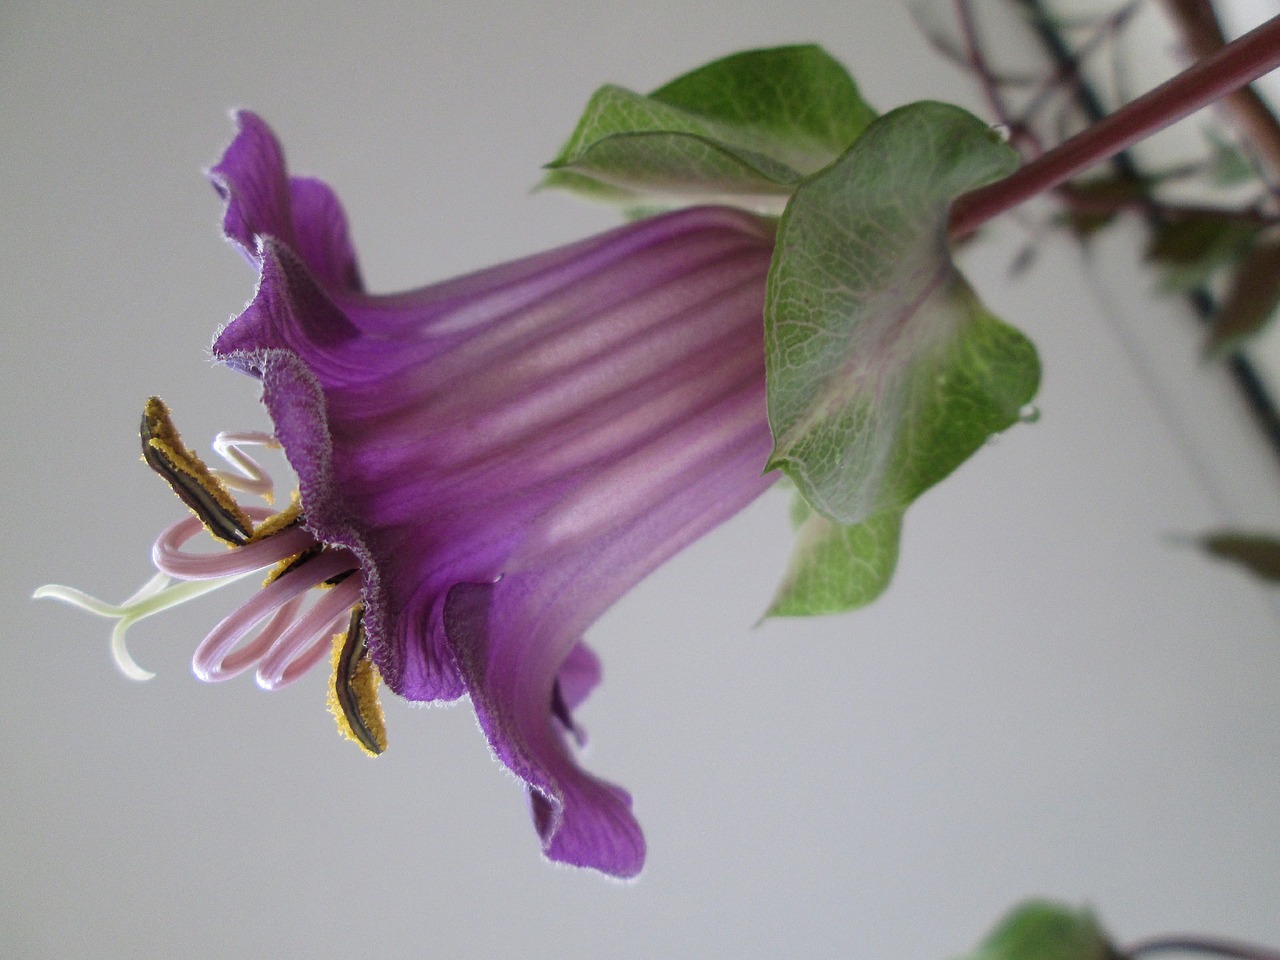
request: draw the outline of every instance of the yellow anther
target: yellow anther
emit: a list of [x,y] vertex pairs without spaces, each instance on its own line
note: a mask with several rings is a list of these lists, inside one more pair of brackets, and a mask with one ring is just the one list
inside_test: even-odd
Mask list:
[[219,480],[196,454],[184,444],[173,422],[167,406],[156,396],[146,402],[141,424],[142,455],[145,462],[168,482],[174,491],[202,522],[213,536],[233,546],[243,545],[253,537],[253,523]]
[[[301,552],[285,558],[276,563],[267,574],[262,583],[263,588],[267,586],[308,561],[312,560],[321,555],[323,547],[316,543]],[[323,583],[317,586],[325,587]]]
[[[301,503],[299,493],[295,490],[291,496],[291,502],[289,506],[263,521],[258,525],[250,542],[261,540],[285,529],[301,520]],[[322,547],[316,544],[301,552],[280,560],[268,573],[261,585],[265,587],[304,562],[321,554]]]
[[342,735],[358,744],[367,755],[376,756],[385,751],[387,744],[384,716],[377,692],[381,677],[368,655],[363,626],[363,608],[358,606],[353,609],[348,631],[335,635],[332,659],[333,672],[329,688],[328,705]]
[[254,530],[250,542],[259,541],[279,532],[300,520],[302,511],[300,493],[296,490],[291,493],[291,500],[288,506],[259,523]]

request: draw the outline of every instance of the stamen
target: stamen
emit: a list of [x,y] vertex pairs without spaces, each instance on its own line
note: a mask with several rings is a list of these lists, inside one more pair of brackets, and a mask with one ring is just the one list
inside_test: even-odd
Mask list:
[[[153,543],[152,560],[159,572],[121,605],[108,603],[74,588],[56,584],[39,587],[33,597],[58,599],[98,615],[117,619],[111,638],[112,654],[119,669],[129,678],[141,681],[155,677],[130,657],[125,640],[127,629],[138,621],[274,565],[278,567],[256,595],[221,621],[196,649],[192,670],[204,681],[226,680],[261,661],[257,680],[265,689],[277,689],[294,681],[319,661],[331,646],[330,636],[359,604],[362,586],[358,563],[346,551],[324,548],[301,524],[301,500],[295,492],[288,507],[278,513],[259,507],[242,508],[227,488],[259,495],[271,503],[273,492],[270,476],[240,448],[244,446],[280,446],[272,436],[259,432],[219,433],[212,446],[234,469],[212,471],[182,441],[163,402],[153,397],[146,403],[141,426],[143,459],[164,478],[195,515],[169,525]],[[192,553],[182,547],[202,529],[234,548],[222,554]],[[306,593],[314,586],[332,587],[310,610],[300,616]],[[271,618],[249,643],[236,647],[258,623]]]
[[[186,517],[164,529],[153,545],[152,561],[157,569],[174,577],[189,580],[215,578],[258,570],[316,546],[315,538],[300,526],[290,526],[273,535],[218,554],[199,554],[182,551],[181,546],[205,528],[199,517]],[[247,513],[256,520],[270,513],[263,508],[248,508]]]
[[332,661],[333,671],[329,694],[329,707],[338,724],[339,730],[345,737],[355,742],[370,756],[376,756],[385,751],[387,745],[384,716],[377,694],[380,676],[369,657],[363,625],[363,607],[358,605],[352,610],[347,632],[334,635]]
[[157,473],[168,482],[173,490],[200,519],[214,536],[233,546],[247,542],[253,534],[252,521],[198,456],[185,445],[174,425],[168,408],[158,397],[152,397],[146,402],[140,428],[143,459]]
[[268,504],[274,503],[274,486],[270,475],[252,458],[243,452],[242,446],[259,446],[271,449],[280,449],[281,445],[272,435],[255,431],[241,432],[221,432],[215,437],[212,445],[216,453],[234,467],[236,471],[212,469],[210,473],[226,487],[261,497]]
[[291,493],[290,504],[278,512],[269,516],[262,520],[257,519],[257,514],[254,509],[250,508],[246,510],[255,520],[255,529],[250,542],[255,542],[275,535],[290,526],[301,523],[302,511],[300,493],[296,490]]
[[284,603],[271,617],[255,638],[248,644],[227,656],[222,665],[228,676],[237,674],[253,666],[268,652],[286,630],[294,624],[305,601],[305,593]]
[[218,624],[199,645],[193,658],[193,670],[200,679],[211,682],[229,679],[251,666],[263,654],[261,636],[233,658],[232,651],[256,624],[291,600],[304,595],[308,590],[330,578],[358,566],[354,557],[344,551],[327,550],[315,555],[313,559],[271,582]]
[[317,556],[324,548],[317,543],[307,548],[280,560],[276,565],[267,575],[261,586],[265,587]]
[[358,576],[347,578],[324,594],[309,611],[290,626],[275,643],[259,665],[256,678],[259,686],[267,690],[279,689],[293,682],[323,658],[331,647],[331,637],[335,631],[340,630],[352,607],[360,601],[362,582]]

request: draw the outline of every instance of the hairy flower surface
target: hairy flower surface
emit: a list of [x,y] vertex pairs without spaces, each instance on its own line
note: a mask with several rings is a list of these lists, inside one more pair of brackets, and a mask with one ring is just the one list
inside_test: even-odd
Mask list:
[[[378,683],[414,701],[449,701],[468,695],[495,755],[528,785],[536,828],[548,858],[626,878],[640,872],[646,848],[626,792],[581,770],[572,749],[585,741],[571,714],[600,679],[600,665],[581,635],[613,602],[663,561],[744,507],[773,481],[762,473],[772,442],[765,415],[762,312],[775,224],[730,208],[701,207],[651,218],[557,250],[403,294],[365,293],[341,205],[325,183],[287,175],[281,147],[263,120],[239,113],[239,132],[210,176],[226,203],[223,229],[261,274],[255,297],[214,340],[215,358],[260,380],[275,434],[221,434],[214,445],[233,470],[211,470],[182,440],[164,403],[152,397],[141,420],[142,457],[196,514],[168,526],[152,548],[158,575],[119,606],[55,584],[36,591],[118,620],[111,642],[120,669],[138,680],[152,676],[129,657],[123,637],[131,623],[261,570],[271,570],[261,589],[217,624],[196,650],[192,668],[201,679],[217,682],[251,669],[265,689],[283,687],[326,658],[334,667],[329,703],[342,731],[373,755],[386,748]],[[241,447],[280,446],[300,479],[294,502],[281,512],[239,505],[232,489],[271,498],[271,481]],[[230,548],[217,555],[184,549],[202,529]]]
[[468,693],[493,751],[530,789],[535,823],[548,858],[621,876],[635,875],[643,864],[644,843],[626,792],[585,772],[574,761],[572,712],[599,679],[598,661],[582,643],[583,631],[634,584],[669,557],[744,507],[773,481],[761,472],[772,444],[765,416],[762,311],[774,224],[732,209],[697,208],[651,218],[566,247],[401,295],[365,293],[341,205],[325,183],[287,175],[280,144],[258,116],[241,112],[239,133],[210,175],[226,200],[225,233],[261,271],[255,299],[216,337],[215,358],[260,379],[277,438],[300,480],[302,525],[339,568],[355,566],[359,574],[316,620],[345,615],[359,589],[368,654],[390,689],[411,700],[451,700]]

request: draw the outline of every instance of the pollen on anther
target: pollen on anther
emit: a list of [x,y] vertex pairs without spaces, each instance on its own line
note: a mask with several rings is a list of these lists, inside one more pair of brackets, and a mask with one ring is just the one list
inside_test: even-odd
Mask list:
[[378,696],[380,676],[368,655],[364,637],[362,607],[353,608],[349,629],[333,637],[332,674],[328,696],[328,705],[342,735],[356,743],[369,756],[377,756],[385,751],[387,744],[384,715]]

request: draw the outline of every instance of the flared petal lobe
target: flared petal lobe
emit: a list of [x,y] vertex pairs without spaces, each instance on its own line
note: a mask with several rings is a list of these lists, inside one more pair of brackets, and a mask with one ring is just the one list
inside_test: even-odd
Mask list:
[[228,200],[227,235],[252,255],[262,271],[257,296],[214,343],[216,357],[260,378],[277,435],[299,477],[307,528],[323,543],[347,548],[361,561],[369,650],[391,689],[415,700],[451,699],[468,693],[495,754],[530,786],[537,829],[549,858],[622,876],[634,875],[643,864],[644,844],[627,793],[580,770],[569,741],[581,737],[570,715],[599,677],[598,663],[580,642],[583,632],[601,613],[656,566],[746,505],[772,482],[761,474],[771,443],[765,416],[762,311],[773,224],[738,211],[702,207],[645,220],[569,246],[408,293],[373,297],[362,292],[341,209],[324,186],[287,177],[280,149],[261,121],[241,115],[242,132],[213,173]]
[[223,223],[224,232],[251,262],[258,263],[257,238],[270,235],[292,246],[321,283],[335,290],[362,290],[362,285],[344,211],[334,192],[321,180],[287,175],[283,152],[272,131],[262,119],[247,110],[236,113],[239,133],[218,164],[209,170],[210,180],[227,203]]

